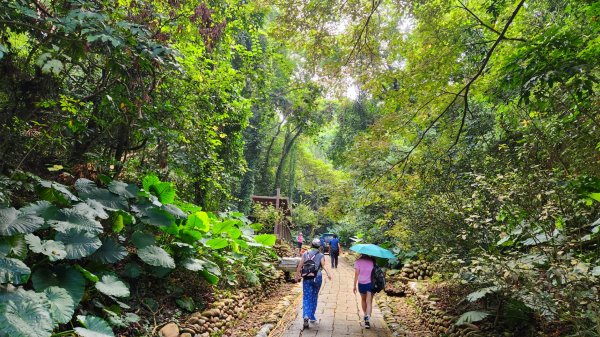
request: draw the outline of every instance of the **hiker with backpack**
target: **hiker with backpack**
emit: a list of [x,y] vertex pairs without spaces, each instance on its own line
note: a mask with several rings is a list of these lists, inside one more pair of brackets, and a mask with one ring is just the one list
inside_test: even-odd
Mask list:
[[370,329],[370,318],[372,311],[372,303],[374,294],[382,290],[385,286],[384,274],[380,268],[376,265],[374,257],[362,254],[355,264],[355,268],[354,287],[353,292],[359,291],[361,298],[361,305],[364,315],[364,324],[366,329]]
[[339,256],[341,253],[341,248],[339,240],[337,234],[334,234],[329,244],[330,244],[330,256],[332,269],[337,269]]
[[303,254],[297,268],[297,279],[302,276],[303,280],[303,328],[309,328],[309,321],[314,324],[316,320],[315,314],[318,300],[318,296],[322,283],[322,277],[321,268],[325,271],[329,280],[333,279],[325,261],[324,254],[319,251],[320,241],[318,238],[311,241],[311,249]]

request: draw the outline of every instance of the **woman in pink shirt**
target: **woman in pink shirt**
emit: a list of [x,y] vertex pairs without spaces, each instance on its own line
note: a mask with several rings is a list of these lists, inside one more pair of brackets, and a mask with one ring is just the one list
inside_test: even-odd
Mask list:
[[355,263],[354,294],[358,290],[361,296],[361,300],[362,309],[364,314],[365,328],[370,329],[370,318],[372,310],[372,303],[373,297],[371,279],[371,274],[374,267],[374,259],[371,257],[366,255],[362,255]]

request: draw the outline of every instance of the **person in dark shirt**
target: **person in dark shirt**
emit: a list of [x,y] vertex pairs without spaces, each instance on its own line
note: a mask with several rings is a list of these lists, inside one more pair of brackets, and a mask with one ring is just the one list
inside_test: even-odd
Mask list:
[[339,256],[341,253],[341,247],[339,241],[339,240],[336,234],[334,234],[332,239],[329,244],[330,244],[330,252],[331,262],[332,268],[333,268],[337,269]]

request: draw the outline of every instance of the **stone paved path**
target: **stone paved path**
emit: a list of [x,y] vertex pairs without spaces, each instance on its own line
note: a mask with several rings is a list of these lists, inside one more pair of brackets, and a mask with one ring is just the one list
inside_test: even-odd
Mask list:
[[[320,292],[316,315],[319,323],[313,324],[304,331],[302,327],[302,307],[298,308],[296,319],[280,337],[300,336],[307,337],[335,337],[339,336],[368,337],[381,337],[392,336],[384,320],[381,312],[374,301],[371,322],[371,329],[364,329],[361,319],[360,294],[353,294],[352,287],[354,272],[353,268],[344,258],[340,256],[338,268],[333,270],[333,280],[329,281],[324,274],[324,283]],[[327,255],[326,259],[330,266],[329,256]]]

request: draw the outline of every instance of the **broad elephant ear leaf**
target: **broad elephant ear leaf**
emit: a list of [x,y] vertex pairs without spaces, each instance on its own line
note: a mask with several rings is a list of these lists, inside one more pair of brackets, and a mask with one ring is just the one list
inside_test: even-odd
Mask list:
[[229,242],[224,238],[212,238],[204,244],[212,249],[213,249],[217,250],[222,249],[228,246]]
[[43,291],[49,287],[57,286],[66,290],[73,300],[75,307],[81,300],[85,290],[85,280],[82,274],[71,266],[59,265],[52,269],[42,268],[35,269],[32,275],[32,281],[34,289],[39,292]]
[[76,204],[72,207],[76,212],[84,215],[92,219],[98,218],[103,219],[107,219],[109,216],[105,209],[103,205],[97,201],[93,199],[88,199],[84,201],[86,202],[81,202]]
[[206,212],[203,212],[199,211],[189,216],[187,220],[186,225],[188,227],[197,229],[204,232],[208,232],[210,229],[210,220]]
[[53,219],[58,211],[58,208],[49,202],[44,200],[42,200],[29,204],[21,208],[20,210],[22,214],[30,214],[35,215],[41,217],[46,220]]
[[0,208],[0,235],[7,236],[11,236],[17,234],[24,234],[31,233],[42,227],[44,223],[44,219],[34,214],[30,214],[24,213],[11,207],[12,208]]
[[113,193],[121,196],[127,198],[134,198],[138,195],[139,190],[137,186],[133,184],[129,184],[119,181],[113,181],[108,185],[108,190]]
[[103,233],[103,228],[101,223],[89,217],[85,214],[80,212],[76,209],[63,209],[58,212],[56,220],[49,221],[50,226],[60,233],[65,233],[71,230],[84,231],[92,233]]
[[68,323],[71,319],[75,311],[75,307],[73,299],[69,294],[67,290],[56,286],[45,288],[44,292],[50,304],[50,313],[53,320],[58,323],[63,324]]
[[126,199],[119,195],[112,193],[108,189],[99,188],[91,181],[83,178],[77,180],[74,187],[78,190],[79,194],[82,199],[90,199],[94,200],[102,205],[106,209],[111,211],[122,210],[126,210],[128,205]]
[[204,270],[204,268],[207,263],[206,261],[198,259],[193,258],[189,258],[185,260],[184,260],[182,264],[184,268],[185,268],[191,271],[199,271]]
[[481,311],[468,311],[461,315],[455,324],[457,325],[461,325],[466,323],[470,323],[480,321],[484,319],[490,315],[489,313]]
[[102,244],[98,236],[87,232],[82,232],[75,230],[70,230],[65,233],[57,233],[55,239],[63,243],[67,254],[66,259],[77,259],[91,255],[93,253],[100,248]]
[[102,240],[102,245],[90,258],[96,261],[107,264],[115,263],[125,258],[128,254],[127,250],[114,239],[108,237],[103,239]]
[[22,300],[18,301],[9,300],[4,303],[0,304],[0,330],[4,336],[10,336],[43,337],[47,337],[51,335],[54,325],[47,308],[42,303],[26,298]]
[[51,240],[42,240],[34,234],[27,234],[24,238],[28,245],[31,251],[35,253],[40,253],[44,255],[48,256],[49,260],[53,262],[59,260],[66,258],[67,253],[64,245],[62,242]]
[[120,280],[114,275],[104,275],[100,281],[95,284],[96,289],[104,294],[109,296],[120,297],[129,297],[130,293],[128,286],[124,282]]
[[59,183],[38,178],[37,177],[38,187],[37,189],[39,194],[43,199],[51,202],[56,201],[62,204],[68,204],[72,201],[78,201],[79,199],[70,191],[68,187]]
[[22,284],[27,282],[31,273],[30,268],[24,263],[20,260],[12,258],[0,257],[0,284],[7,283],[18,284]]
[[214,285],[218,283],[219,281],[219,277],[205,270],[202,270],[200,273],[208,282]]
[[114,333],[108,323],[101,318],[89,315],[85,316],[79,315],[77,317],[78,321],[85,327],[76,327],[74,330],[79,336],[84,337],[114,337]]
[[26,243],[23,235],[16,235],[8,237],[0,237],[0,245],[1,249],[0,252],[0,256],[4,257],[12,253],[13,254],[20,259],[24,259],[28,252]]
[[167,268],[171,269],[175,268],[175,263],[173,258],[163,249],[159,247],[154,245],[150,245],[143,248],[139,249],[137,253],[141,260],[148,264],[152,266]]
[[160,227],[167,227],[173,225],[175,221],[175,217],[168,212],[160,208],[156,207],[151,207],[146,210],[146,216],[142,218],[142,222],[153,226]]
[[275,245],[276,241],[276,236],[273,234],[262,234],[254,237],[255,241],[266,246],[268,246],[270,247]]

